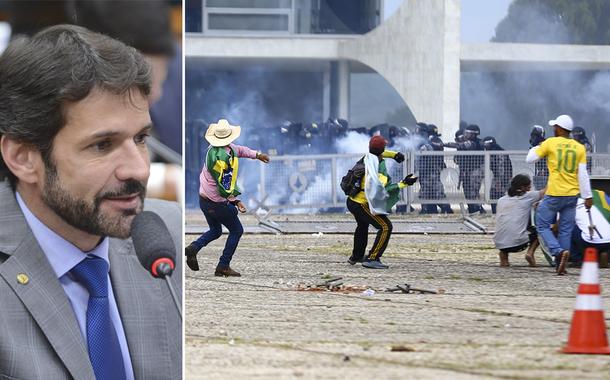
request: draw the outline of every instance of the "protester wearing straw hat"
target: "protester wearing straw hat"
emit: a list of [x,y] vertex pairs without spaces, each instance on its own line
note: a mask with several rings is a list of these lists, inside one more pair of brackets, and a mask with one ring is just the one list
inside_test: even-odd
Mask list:
[[[586,166],[586,154],[584,146],[568,137],[573,128],[573,121],[569,115],[561,115],[555,119],[549,121],[549,126],[553,126],[555,136],[544,141],[529,151],[526,162],[532,163],[546,157],[549,174],[546,193],[537,209],[536,216],[536,226],[538,234],[555,258],[557,274],[562,275],[566,273],[566,268],[570,255],[570,241],[573,228],[574,230],[576,206],[579,194],[584,200],[584,206],[589,210],[592,205],[592,194]],[[557,214],[559,214],[559,234],[556,238],[550,226],[556,222]]]
[[210,229],[185,248],[187,264],[191,270],[198,271],[199,267],[196,256],[201,249],[221,236],[223,225],[230,231],[222,254],[215,271],[215,276],[240,276],[240,273],[230,267],[231,260],[243,232],[243,228],[238,217],[238,212],[246,213],[246,208],[237,197],[241,193],[236,184],[238,173],[239,163],[238,158],[244,158],[257,159],[265,163],[269,162],[269,156],[244,146],[233,144],[240,134],[241,130],[240,126],[233,126],[224,118],[215,123],[211,124],[206,131],[205,138],[210,144],[206,156],[206,160],[200,175],[199,201],[201,209]]

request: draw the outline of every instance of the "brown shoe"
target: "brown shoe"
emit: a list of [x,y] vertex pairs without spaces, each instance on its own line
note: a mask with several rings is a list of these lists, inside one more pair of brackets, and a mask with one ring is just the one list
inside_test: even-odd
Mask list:
[[508,267],[510,266],[508,258],[508,253],[506,252],[500,251],[499,255],[500,259],[500,266],[503,267]]
[[197,255],[197,250],[192,244],[186,247],[185,248],[185,253],[187,266],[192,270],[194,271],[198,271],[199,267],[196,255]]
[[567,270],[566,269],[570,254],[568,250],[563,250],[560,254],[558,258],[559,260],[559,264],[556,269],[557,275],[563,275],[567,274]]
[[219,267],[221,266],[217,267],[214,274],[215,276],[234,277],[241,277],[240,273],[230,268],[229,266],[225,267]]

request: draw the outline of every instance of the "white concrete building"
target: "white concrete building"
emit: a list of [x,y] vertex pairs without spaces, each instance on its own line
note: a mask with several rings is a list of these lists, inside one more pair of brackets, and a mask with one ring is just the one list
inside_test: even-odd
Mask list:
[[[307,105],[293,107],[295,117],[306,117],[312,113],[298,115],[298,109],[307,107],[320,120],[336,116],[352,121],[356,109],[350,96],[355,76],[366,73],[381,75],[397,95],[385,99],[386,103],[404,102],[403,109],[409,109],[415,119],[435,124],[447,135],[457,129],[460,118],[460,75],[461,71],[510,70],[593,70],[610,68],[610,46],[596,46],[509,44],[462,44],[460,37],[460,0],[406,0],[386,21],[383,13],[385,0],[354,0],[349,7],[340,8],[340,2],[307,0],[186,0],[187,120],[189,111],[189,87],[191,74],[198,71],[224,73],[224,79],[256,67],[286,83],[286,88],[296,79],[307,82],[293,92],[299,96],[291,104],[307,99]],[[282,91],[275,88],[271,92],[285,100],[291,90]],[[403,123],[410,122],[408,112],[404,112]],[[377,115],[378,120],[386,115]]]

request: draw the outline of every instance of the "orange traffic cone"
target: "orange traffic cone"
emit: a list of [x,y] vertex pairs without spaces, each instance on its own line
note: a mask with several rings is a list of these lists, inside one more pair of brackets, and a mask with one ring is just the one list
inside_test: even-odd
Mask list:
[[587,248],[585,252],[585,256],[581,271],[575,308],[572,320],[568,343],[562,350],[563,353],[582,354],[610,354],[606,332],[603,309],[601,299],[601,289],[599,283],[597,251],[595,248]]

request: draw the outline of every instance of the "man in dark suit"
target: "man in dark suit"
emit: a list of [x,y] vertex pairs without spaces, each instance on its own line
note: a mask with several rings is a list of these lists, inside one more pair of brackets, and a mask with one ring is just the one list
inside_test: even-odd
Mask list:
[[[59,25],[44,30],[32,37],[14,40],[0,58],[0,306],[0,378],[39,379],[156,379],[181,378],[181,318],[173,305],[167,285],[151,276],[139,263],[130,238],[132,219],[145,208],[158,213],[170,229],[176,250],[180,252],[181,216],[178,204],[144,199],[150,169],[146,141],[151,127],[148,99],[150,92],[150,67],[138,52],[120,42],[75,26]],[[178,267],[170,280],[181,294],[181,271]]]

